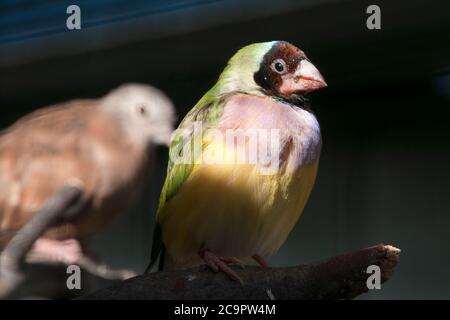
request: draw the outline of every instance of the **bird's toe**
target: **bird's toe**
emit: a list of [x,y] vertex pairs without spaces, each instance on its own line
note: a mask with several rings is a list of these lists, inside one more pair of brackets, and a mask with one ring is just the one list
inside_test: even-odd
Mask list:
[[233,269],[228,266],[229,263],[234,264],[243,265],[238,259],[233,257],[231,258],[218,258],[215,254],[208,250],[202,250],[200,253],[201,258],[203,259],[205,263],[209,268],[215,272],[219,272],[220,271],[224,273],[231,279],[238,282],[242,285],[244,285],[244,281]]

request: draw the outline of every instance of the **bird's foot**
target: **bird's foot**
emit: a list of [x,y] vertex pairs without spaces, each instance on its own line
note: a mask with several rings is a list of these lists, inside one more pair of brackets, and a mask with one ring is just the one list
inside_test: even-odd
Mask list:
[[219,259],[225,263],[225,264],[230,265],[234,265],[238,266],[243,269],[245,269],[245,266],[243,262],[237,258],[235,257],[222,257]]
[[268,268],[270,267],[266,260],[258,254],[253,255],[252,257],[260,266],[264,268]]
[[230,264],[234,264],[243,267],[243,263],[235,257],[226,258],[218,257],[213,253],[209,250],[205,249],[201,249],[199,252],[200,257],[202,258],[205,263],[212,271],[217,272],[221,271],[227,275],[231,279],[238,282],[242,285],[244,285],[244,281],[242,279],[234,270],[229,267]]
[[57,240],[45,238],[40,238],[35,241],[29,253],[27,255],[27,262],[34,262],[61,263],[67,265],[75,264],[82,258],[83,254],[82,247],[78,240],[74,239]]

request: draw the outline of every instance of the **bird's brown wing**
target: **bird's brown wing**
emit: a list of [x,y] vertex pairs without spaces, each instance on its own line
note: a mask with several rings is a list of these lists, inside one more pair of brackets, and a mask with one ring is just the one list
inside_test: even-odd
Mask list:
[[87,188],[91,188],[96,178],[96,172],[89,160],[89,150],[84,148],[82,131],[88,126],[86,114],[91,112],[92,101],[79,101],[39,110],[21,119],[4,131],[0,137],[0,247],[19,229],[23,226],[42,205],[48,199],[71,178],[75,177],[80,180]]

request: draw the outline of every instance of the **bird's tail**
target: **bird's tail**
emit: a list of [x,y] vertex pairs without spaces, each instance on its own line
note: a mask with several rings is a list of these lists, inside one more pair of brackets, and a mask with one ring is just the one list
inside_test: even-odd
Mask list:
[[161,271],[164,263],[165,249],[165,248],[162,241],[162,233],[161,228],[157,222],[155,226],[153,234],[153,239],[151,253],[150,262],[145,271],[145,273],[149,273],[159,258],[159,263],[158,270]]
[[160,271],[167,270],[171,268],[170,266],[172,265],[170,257],[166,254],[166,249],[164,245],[162,244],[159,254],[155,259],[152,259],[145,271],[145,273],[149,273],[155,265],[159,257],[158,265],[158,269],[156,270]]
[[167,253],[166,249],[162,240],[162,231],[160,226],[157,222],[154,229],[150,262],[145,271],[145,273],[149,273],[155,265],[159,259],[158,267],[158,271],[169,270],[182,269],[198,265],[202,263],[201,259],[196,255],[192,257],[193,258],[180,263],[180,261],[176,261]]

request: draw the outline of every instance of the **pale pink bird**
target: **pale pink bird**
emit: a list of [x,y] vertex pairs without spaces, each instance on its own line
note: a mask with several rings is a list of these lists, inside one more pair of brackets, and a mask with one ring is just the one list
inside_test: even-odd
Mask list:
[[[0,135],[0,249],[6,246],[13,237],[22,230],[34,228],[26,225],[44,205],[66,186],[76,186],[81,191],[65,209],[71,212],[71,218],[63,215],[35,241],[28,255],[39,260],[52,260],[67,264],[77,263],[83,255],[83,244],[97,234],[117,216],[127,210],[142,190],[147,180],[153,161],[155,145],[169,143],[175,116],[172,103],[162,92],[150,86],[138,84],[127,84],[116,89],[100,99],[86,100],[76,100],[40,109],[20,119]],[[8,257],[2,256],[2,262],[7,261]],[[21,239],[17,243],[26,241]]]

